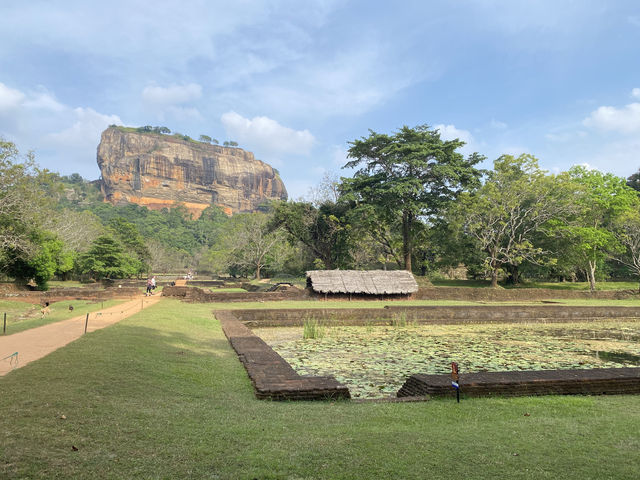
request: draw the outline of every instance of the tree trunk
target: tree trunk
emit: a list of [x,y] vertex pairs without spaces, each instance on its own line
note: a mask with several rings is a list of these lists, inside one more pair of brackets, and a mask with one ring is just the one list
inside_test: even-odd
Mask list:
[[507,282],[508,284],[517,285],[520,283],[520,272],[517,265],[507,265],[506,269],[508,273]]
[[421,272],[421,276],[426,276],[427,272],[426,262],[427,258],[427,256],[426,252],[423,252],[422,254],[420,268]]
[[491,273],[491,288],[497,288],[498,286],[498,267],[493,267]]
[[412,216],[410,212],[403,212],[402,224],[403,244],[404,265],[406,270],[410,272],[412,271],[411,255],[412,255],[411,235],[410,233],[412,221]]
[[496,258],[496,252],[494,248],[493,250],[488,252],[490,256],[489,265],[491,269],[491,288],[498,288],[498,272],[500,265]]
[[589,260],[588,278],[590,286],[590,291],[594,293],[596,285],[595,277],[596,263]]
[[255,276],[256,280],[260,280],[261,278],[261,266],[259,265],[256,266],[256,271]]

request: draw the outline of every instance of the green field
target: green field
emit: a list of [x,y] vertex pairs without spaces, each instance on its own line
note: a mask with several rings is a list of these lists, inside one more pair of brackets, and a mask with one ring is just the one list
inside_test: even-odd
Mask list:
[[[124,300],[91,301],[83,300],[66,300],[55,302],[50,305],[50,313],[43,317],[41,311],[42,306],[39,304],[33,304],[22,302],[4,300],[0,302],[0,322],[3,322],[4,317],[3,313],[7,313],[7,320],[6,335],[17,333],[32,328],[64,320],[100,310],[123,302]],[[0,335],[2,332],[2,324],[0,324]],[[73,306],[73,310],[69,310],[69,306]]]
[[0,377],[0,478],[115,478],[310,479],[540,478],[611,479],[635,479],[640,468],[640,402],[636,396],[596,397],[554,397],[466,400],[458,405],[450,399],[417,403],[275,402],[255,400],[249,379],[211,314],[211,305],[184,304],[166,300],[112,327],[91,333],[38,361]]

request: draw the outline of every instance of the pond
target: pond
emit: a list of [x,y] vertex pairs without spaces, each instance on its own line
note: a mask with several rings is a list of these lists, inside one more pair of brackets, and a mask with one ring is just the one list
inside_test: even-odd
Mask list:
[[417,373],[434,374],[450,374],[450,362],[455,361],[459,364],[461,374],[472,372],[491,371],[592,368],[640,366],[640,321],[608,321],[602,322],[546,324],[454,325],[335,327],[325,327],[323,338],[303,339],[303,327],[261,328],[252,330],[270,345],[301,375],[333,375],[338,380],[348,386],[353,398],[374,398],[394,396],[409,375]]

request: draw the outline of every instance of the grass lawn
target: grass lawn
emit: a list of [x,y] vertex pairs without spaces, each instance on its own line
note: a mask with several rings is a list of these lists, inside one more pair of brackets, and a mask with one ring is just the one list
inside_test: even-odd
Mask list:
[[[36,327],[83,315],[125,302],[122,300],[110,300],[102,302],[97,302],[82,300],[65,300],[50,304],[50,313],[42,318],[41,311],[42,306],[22,302],[10,301],[0,301],[0,322],[3,322],[3,312],[7,312],[7,327],[6,334],[8,335]],[[73,311],[68,310],[70,305],[74,307]]]
[[90,478],[333,479],[518,478],[635,479],[640,468],[640,402],[637,396],[593,397],[554,397],[463,400],[459,405],[449,399],[421,403],[273,402],[256,400],[247,376],[211,313],[211,305],[184,304],[168,299],[110,328],[91,333],[38,361],[0,377],[0,478]]

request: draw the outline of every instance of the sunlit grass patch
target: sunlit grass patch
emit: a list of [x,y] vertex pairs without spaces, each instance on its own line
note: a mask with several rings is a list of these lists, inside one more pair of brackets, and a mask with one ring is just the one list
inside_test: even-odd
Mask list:
[[[381,478],[417,480],[448,477],[473,478],[561,478],[566,479],[635,478],[640,467],[638,456],[640,423],[637,396],[468,399],[459,404],[445,399],[422,403],[278,402],[256,400],[248,376],[212,315],[212,304],[189,304],[163,298],[162,302],[110,327],[89,334],[46,357],[0,378],[0,478],[51,479],[193,478],[230,479],[368,479]],[[401,338],[403,329],[387,326]]]

